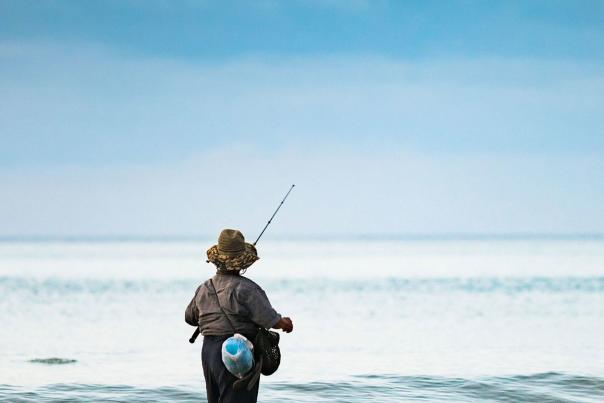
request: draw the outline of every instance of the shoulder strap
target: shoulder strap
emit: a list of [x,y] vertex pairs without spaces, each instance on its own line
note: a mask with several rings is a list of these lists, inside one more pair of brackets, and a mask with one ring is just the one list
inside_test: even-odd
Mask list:
[[222,313],[225,317],[229,323],[230,326],[233,332],[233,333],[237,333],[237,332],[227,313],[225,312],[220,303],[218,295],[213,283],[212,279],[210,279],[210,284],[211,286],[217,301],[219,307]]

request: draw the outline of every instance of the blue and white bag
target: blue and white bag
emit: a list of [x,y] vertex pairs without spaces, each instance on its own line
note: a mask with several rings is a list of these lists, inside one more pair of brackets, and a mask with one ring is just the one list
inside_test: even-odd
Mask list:
[[222,347],[222,360],[227,370],[235,376],[240,379],[252,369],[254,365],[253,350],[253,344],[243,335],[237,333],[223,342]]

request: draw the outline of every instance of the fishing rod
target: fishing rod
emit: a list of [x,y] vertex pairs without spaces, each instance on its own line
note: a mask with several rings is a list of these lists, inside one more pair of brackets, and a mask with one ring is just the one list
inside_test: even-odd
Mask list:
[[[252,245],[255,246],[268,227],[271,223],[273,219],[295,186],[295,184],[292,184],[288,191],[282,200],[273,214],[270,218],[265,226],[255,241]],[[188,341],[192,344],[193,344],[200,333],[199,327],[198,327]]]
[[253,244],[253,246],[255,246],[267,228],[268,227],[279,210],[284,203],[286,199],[295,186],[295,184],[292,184],[290,188],[284,197],[271,217],[268,221],[266,225],[261,232],[256,240]]

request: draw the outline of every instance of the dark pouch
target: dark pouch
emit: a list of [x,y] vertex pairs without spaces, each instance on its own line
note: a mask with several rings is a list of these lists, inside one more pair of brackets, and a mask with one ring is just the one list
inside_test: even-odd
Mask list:
[[254,351],[255,359],[261,363],[261,373],[266,376],[273,374],[278,368],[280,364],[281,356],[280,349],[278,345],[281,336],[276,332],[268,330],[260,327],[254,341]]
[[251,390],[258,381],[261,374],[267,376],[272,374],[279,368],[281,357],[280,350],[278,345],[280,337],[278,333],[260,327],[254,341],[254,351],[255,367],[243,378],[236,381],[233,386],[235,390],[237,390],[247,386],[247,390]]

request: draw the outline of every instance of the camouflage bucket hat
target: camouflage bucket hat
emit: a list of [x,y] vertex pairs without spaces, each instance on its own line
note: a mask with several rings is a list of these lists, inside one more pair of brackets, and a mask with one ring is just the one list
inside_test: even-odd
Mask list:
[[225,229],[219,234],[218,243],[207,250],[207,261],[215,264],[218,268],[229,271],[237,271],[245,269],[250,266],[258,259],[256,248],[251,243],[246,243],[243,235],[240,231],[231,229]]

